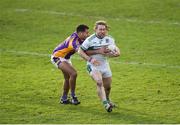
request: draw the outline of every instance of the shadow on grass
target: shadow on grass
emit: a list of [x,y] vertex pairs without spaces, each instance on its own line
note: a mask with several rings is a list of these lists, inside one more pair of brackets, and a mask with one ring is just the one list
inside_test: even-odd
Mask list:
[[[22,112],[18,112],[18,113],[21,117],[15,116],[11,116],[14,117],[20,123],[30,123],[28,122],[35,123],[49,123],[47,122],[56,123],[60,123],[59,118],[64,121],[61,123],[77,123],[76,118],[82,118],[84,119],[78,122],[83,123],[92,123],[90,124],[97,123],[107,123],[112,124],[117,123],[121,124],[126,123],[136,124],[141,123],[145,124],[148,123],[148,124],[153,123],[153,124],[158,123],[167,123],[166,119],[154,116],[144,113],[140,111],[136,111],[128,109],[122,108],[116,108],[110,113],[106,112],[102,105],[97,103],[94,104],[90,103],[91,104],[81,103],[82,104],[76,106],[74,105],[69,105],[71,104],[66,105],[58,104],[58,102],[55,102],[57,98],[49,98],[45,97],[35,96],[35,98],[19,100],[16,100],[16,110],[12,112],[14,112],[18,111],[18,107]],[[22,117],[23,111],[24,112],[28,113]],[[36,121],[37,119],[41,119],[43,121]],[[172,123],[176,123],[179,121],[172,121]],[[23,119],[28,121],[20,121],[23,120]],[[70,119],[72,120],[67,120]]]
[[[21,109],[21,114],[20,112],[16,113],[20,115],[16,116],[12,116],[11,118],[15,117],[14,118],[13,122],[18,121],[18,123],[64,123],[68,124],[83,123],[94,124],[92,123],[113,124],[124,124],[122,123],[128,124],[126,123],[133,124],[141,124],[141,123],[145,124],[149,124],[153,123],[153,124],[157,123],[158,124],[163,123],[167,123],[166,119],[154,116],[144,113],[140,111],[136,111],[128,109],[122,108],[116,108],[112,110],[114,111],[110,113],[106,112],[104,108],[99,104],[95,104],[93,105],[92,103],[87,105],[86,103],[75,106],[76,105],[69,105],[71,104],[66,105],[58,104],[58,102],[53,102],[57,99],[52,99],[46,100],[42,97],[41,99],[39,98],[40,101],[35,101],[29,102],[30,101],[25,102],[29,104],[23,106],[24,101],[18,101],[18,103],[16,103],[19,109]],[[179,121],[172,121],[172,123],[176,123]],[[25,114],[25,112],[28,114],[22,115],[24,111]],[[84,120],[76,120],[82,118]],[[8,123],[12,123],[11,119]],[[15,112],[17,111],[14,108]],[[36,95],[36,99],[38,98]],[[31,110],[28,109],[31,108]],[[21,121],[24,120],[26,121]]]
[[[81,107],[80,105],[78,109],[78,106],[73,106],[69,109],[76,112],[80,112],[84,114],[89,114],[90,117],[88,118],[92,119],[91,123],[97,123],[97,121],[99,121],[98,123],[111,123],[109,124],[116,123],[120,123],[118,124],[127,123],[135,124],[140,123],[138,124],[144,123],[142,124],[149,123],[147,124],[156,123],[165,123],[164,120],[163,120],[159,118],[156,119],[154,116],[149,115],[142,112],[134,111],[133,110],[117,108],[112,111],[114,112],[109,113],[104,110],[105,109],[100,109],[97,107],[93,107],[83,106],[81,103]],[[101,122],[100,118],[106,119],[107,120],[102,120],[102,122]],[[93,116],[93,118],[91,118],[91,117]]]

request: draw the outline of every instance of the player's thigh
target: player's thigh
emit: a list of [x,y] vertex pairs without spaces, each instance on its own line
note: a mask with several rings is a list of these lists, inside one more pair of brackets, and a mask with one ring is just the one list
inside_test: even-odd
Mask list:
[[63,74],[64,78],[64,79],[68,81],[70,77],[69,73],[63,70],[61,70]]
[[112,81],[112,77],[106,77],[108,78],[103,78],[103,84],[105,88],[110,88],[111,86]]
[[69,77],[71,75],[77,75],[77,72],[76,71],[71,64],[65,61],[63,62],[61,62],[60,66],[59,64],[59,69],[61,69],[64,75],[65,73],[66,77],[68,73]]
[[91,76],[93,80],[97,83],[102,83],[103,82],[102,79],[102,75],[100,71],[96,70],[92,70],[91,72]]

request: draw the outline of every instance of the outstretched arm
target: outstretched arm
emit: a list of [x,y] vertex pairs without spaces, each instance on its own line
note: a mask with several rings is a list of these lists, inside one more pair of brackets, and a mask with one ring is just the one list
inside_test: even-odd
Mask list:
[[84,51],[84,50],[81,49],[81,47],[79,47],[78,52],[79,55],[85,60],[91,63],[93,63],[91,64],[98,66],[96,65],[100,65],[100,62],[93,58],[87,55]]
[[93,55],[98,54],[107,55],[105,54],[111,51],[109,50],[108,50],[106,46],[104,46],[100,48],[95,50],[88,50],[84,52],[88,55]]
[[86,54],[84,50],[80,49],[82,48],[80,47],[79,46],[78,53],[84,60],[89,61],[90,59],[90,57]]

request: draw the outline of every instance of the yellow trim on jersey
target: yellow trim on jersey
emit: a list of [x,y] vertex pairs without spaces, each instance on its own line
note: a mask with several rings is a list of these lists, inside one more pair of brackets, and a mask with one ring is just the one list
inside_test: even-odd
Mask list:
[[69,41],[68,48],[74,49],[73,48],[73,47],[72,43],[75,38],[73,38]]
[[70,38],[69,45],[68,43],[68,48],[66,48],[56,51],[53,55],[53,56],[58,57],[63,57],[63,58],[70,52],[74,49],[73,46],[72,42],[73,42],[75,38]]

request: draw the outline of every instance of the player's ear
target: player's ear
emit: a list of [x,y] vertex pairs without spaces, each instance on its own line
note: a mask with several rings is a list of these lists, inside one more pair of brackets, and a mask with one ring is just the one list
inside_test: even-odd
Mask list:
[[95,25],[93,29],[94,31],[95,33],[97,28]]

